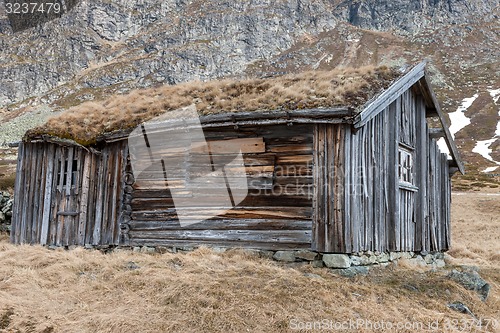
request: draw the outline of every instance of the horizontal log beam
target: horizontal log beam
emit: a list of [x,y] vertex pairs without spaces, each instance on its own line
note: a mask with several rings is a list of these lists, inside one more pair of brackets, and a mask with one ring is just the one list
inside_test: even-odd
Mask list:
[[429,134],[430,138],[434,138],[436,139],[440,138],[445,137],[445,133],[442,128],[430,128],[429,130]]

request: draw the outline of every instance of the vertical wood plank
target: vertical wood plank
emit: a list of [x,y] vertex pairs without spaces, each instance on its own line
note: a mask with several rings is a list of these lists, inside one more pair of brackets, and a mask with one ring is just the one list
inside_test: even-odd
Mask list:
[[54,160],[55,164],[54,177],[54,181],[52,182],[51,197],[51,211],[49,225],[48,245],[55,245],[57,236],[58,222],[57,213],[59,208],[60,196],[59,186],[62,182],[62,177],[64,165],[62,162],[63,156],[62,151],[62,147],[58,146],[55,146],[55,155]]
[[93,244],[93,236],[96,218],[96,210],[97,192],[96,188],[98,181],[99,176],[98,173],[98,162],[99,158],[95,152],[91,152],[88,156],[90,159],[89,182],[87,206],[87,216],[85,224],[85,244]]
[[51,143],[47,148],[47,156],[46,160],[47,166],[47,172],[44,187],[43,205],[43,209],[41,223],[42,227],[40,237],[40,245],[46,245],[48,240],[48,236],[50,216],[52,200],[53,192],[52,193],[54,176],[55,152],[55,146]]
[[353,247],[352,225],[351,210],[350,204],[351,200],[353,169],[351,157],[352,145],[351,135],[352,135],[350,126],[346,125],[347,126],[343,126],[344,136],[344,156],[343,160],[344,166],[342,172],[344,183],[343,193],[344,199],[344,214],[343,218],[344,222],[344,235],[346,250],[346,252],[350,253],[354,252]]
[[83,162],[82,179],[82,185],[80,193],[81,196],[80,201],[80,205],[79,209],[80,213],[78,219],[78,245],[85,245],[86,227],[88,211],[89,190],[90,184],[90,179],[91,175],[90,173],[91,163],[92,157],[90,152],[86,153],[83,153],[82,158]]
[[92,244],[96,245],[100,244],[101,240],[101,228],[103,221],[103,204],[105,199],[104,196],[104,191],[106,187],[105,180],[106,180],[105,173],[107,170],[108,156],[108,152],[105,150],[103,150],[100,158],[98,164],[98,180],[96,186],[96,192],[95,223],[93,231],[93,235]]
[[25,157],[25,145],[22,141],[18,148],[18,155],[16,169],[16,177],[14,189],[14,194],[13,213],[11,227],[10,239],[12,243],[19,244],[20,242],[19,236],[22,222],[22,218],[20,213],[23,208],[23,187],[25,172],[23,168],[22,168]]
[[23,184],[24,186],[23,195],[22,199],[24,206],[21,212],[21,216],[22,221],[19,235],[20,239],[19,243],[26,243],[28,228],[30,221],[28,221],[28,212],[31,207],[32,203],[30,199],[30,186],[31,182],[29,181],[27,176],[30,174],[31,163],[33,159],[33,144],[28,143],[25,145],[26,151],[25,150],[26,156],[23,161],[23,169],[26,174]]

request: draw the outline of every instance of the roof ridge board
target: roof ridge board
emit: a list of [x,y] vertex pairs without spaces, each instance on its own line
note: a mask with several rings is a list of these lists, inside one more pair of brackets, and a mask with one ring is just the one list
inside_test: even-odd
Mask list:
[[421,79],[425,74],[425,67],[428,62],[424,60],[416,65],[401,77],[392,83],[387,89],[376,95],[365,104],[361,112],[358,113],[354,121],[354,127],[357,128],[364,126],[368,121],[372,119],[381,112],[388,106],[404,91],[408,89]]
[[465,174],[465,168],[459,152],[458,148],[455,143],[454,139],[450,131],[443,112],[438,101],[436,96],[426,75],[425,74],[421,81],[422,85],[427,89],[435,107],[435,110],[438,116],[440,123],[445,135],[444,138],[452,158],[455,163],[461,174]]

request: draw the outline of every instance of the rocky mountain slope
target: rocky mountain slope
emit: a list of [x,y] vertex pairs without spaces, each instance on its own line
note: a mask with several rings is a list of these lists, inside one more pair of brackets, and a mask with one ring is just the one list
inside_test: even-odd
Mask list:
[[[433,76],[433,83],[446,112],[455,112],[464,99],[477,95],[472,104],[462,112],[471,122],[456,133],[456,138],[470,170],[483,171],[487,166],[492,173],[500,158],[500,136],[495,132],[500,118],[498,100],[493,92],[500,88],[500,0],[402,0],[390,1],[370,0],[350,1],[328,0],[255,0],[233,1],[170,0],[164,1],[145,0],[83,1],[66,15],[41,26],[14,33],[3,10],[4,2],[0,0],[0,118],[0,143],[15,140],[28,127],[41,121],[54,112],[82,102],[143,87],[177,83],[196,79],[205,80],[223,77],[271,76],[289,72],[371,64],[401,65],[427,59]],[[488,141],[491,160],[474,151],[481,141]]]

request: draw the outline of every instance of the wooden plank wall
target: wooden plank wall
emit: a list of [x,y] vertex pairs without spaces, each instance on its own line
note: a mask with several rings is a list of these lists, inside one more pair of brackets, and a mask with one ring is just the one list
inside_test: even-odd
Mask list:
[[[345,168],[344,217],[342,229],[344,243],[337,245],[331,244],[333,252],[342,252],[353,253],[363,251],[441,251],[449,248],[450,234],[450,202],[451,194],[447,160],[442,156],[433,139],[429,139],[429,131],[425,115],[425,105],[423,99],[412,90],[408,90],[382,112],[356,131],[346,126],[345,133]],[[414,178],[414,186],[406,186],[399,181],[398,154],[400,147],[413,152]]]
[[[399,155],[396,161],[398,164],[398,172],[395,173],[398,194],[396,204],[398,208],[398,218],[394,221],[396,222],[393,236],[395,239],[395,245],[394,250],[401,251],[415,251],[416,212],[415,205],[420,189],[418,175],[417,151],[421,148],[417,147],[418,142],[417,133],[421,129],[417,127],[417,117],[423,116],[425,110],[420,108],[421,105],[417,105],[418,96],[415,95],[412,90],[406,90],[396,101],[396,113],[399,124],[397,138],[398,142],[397,155],[401,149],[404,154],[410,154],[413,165],[411,184],[406,184],[400,180],[399,169]],[[420,131],[420,136],[426,132]]]
[[345,217],[344,184],[344,171],[345,151],[344,147],[345,139],[345,130],[346,126],[341,125],[323,124],[317,124],[314,128],[314,188],[313,211],[313,229],[312,249],[319,252],[345,252],[345,240],[346,234],[350,231],[346,230],[343,222]]
[[[190,154],[183,170],[170,170],[168,164],[165,168],[168,178],[168,186],[165,181],[162,167],[158,162],[131,181],[132,175],[130,167],[126,177],[129,185],[125,191],[129,196],[125,203],[129,210],[124,212],[121,227],[123,244],[136,245],[162,245],[179,246],[200,245],[246,247],[265,249],[288,249],[311,248],[312,212],[312,189],[313,125],[275,125],[255,127],[248,126],[205,129],[205,137],[211,147],[226,147],[218,141],[223,140],[244,138],[240,143],[255,147],[243,154],[248,182],[249,192],[247,197],[235,207],[214,207],[212,202],[200,197],[196,197],[191,208],[193,219],[200,219],[204,221],[181,227],[175,211],[174,203],[169,188],[186,189],[185,194],[188,199],[193,194],[186,185],[201,181],[208,185],[214,178],[200,177],[207,169],[202,155],[197,156],[197,150]],[[134,161],[142,160],[149,164],[149,152],[139,152],[132,157]],[[232,160],[235,156],[230,154],[226,155],[219,150],[212,158]],[[213,217],[218,209],[228,209],[226,213]],[[168,152],[164,152],[166,158],[181,158]],[[213,188],[212,197],[219,195],[220,191]]]
[[[323,252],[354,253],[364,251],[442,251],[450,247],[450,212],[451,190],[447,157],[439,151],[435,139],[429,139],[429,131],[425,116],[425,106],[421,96],[409,90],[364,126],[356,130],[345,124],[334,124],[225,127],[205,130],[205,135],[213,147],[222,147],[220,140],[241,139],[248,152],[244,153],[245,169],[248,178],[249,194],[244,201],[222,215],[212,217],[215,208],[197,203],[191,208],[193,218],[200,218],[205,221],[184,227],[180,227],[169,188],[185,186],[186,182],[198,181],[205,166],[195,152],[186,163],[189,177],[170,180],[167,187],[162,169],[155,165],[135,180],[131,169],[126,141],[111,142],[98,151],[47,143],[25,143],[20,145],[19,150],[11,240],[15,243],[37,243],[62,246],[92,244],[155,245],[201,245],[245,247],[265,249],[291,249],[310,248]],[[407,150],[414,150],[414,190],[400,185],[398,170],[398,150],[402,143]],[[234,155],[221,153],[214,158],[232,159]],[[140,159],[147,156],[133,156]]]
[[101,152],[96,154],[76,146],[62,146],[51,143],[24,143],[19,148],[19,160],[15,196],[15,213],[13,219],[14,232],[10,235],[13,243],[22,243],[63,246],[93,244],[118,244],[118,218],[121,208],[123,186],[122,179],[126,148],[125,142],[107,145]]
[[346,182],[344,198],[349,207],[349,212],[345,221],[347,233],[345,238],[344,251],[350,253],[365,251],[386,251],[396,240],[393,236],[398,226],[398,210],[396,204],[398,196],[396,177],[397,163],[395,151],[397,151],[396,139],[397,125],[396,103],[392,103],[385,111],[380,113],[357,131],[345,135],[351,139],[346,141],[346,155],[350,156],[350,160],[346,160]]
[[429,141],[429,206],[429,235],[430,251],[439,251],[448,250],[450,246],[450,236],[451,232],[450,227],[451,186],[451,182],[449,176],[449,168],[446,154],[440,152],[435,139]]

